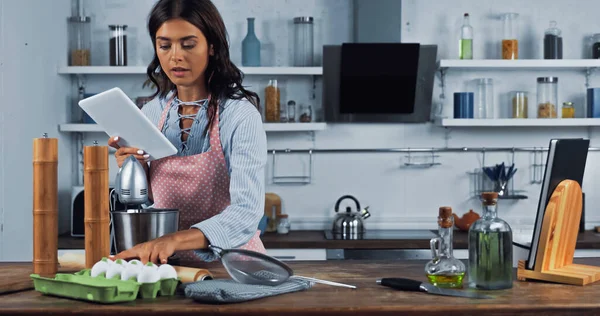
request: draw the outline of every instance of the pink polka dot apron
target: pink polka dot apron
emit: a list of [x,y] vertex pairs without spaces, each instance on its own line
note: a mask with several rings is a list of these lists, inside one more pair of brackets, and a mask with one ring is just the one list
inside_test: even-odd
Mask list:
[[[228,171],[220,139],[219,126],[219,110],[217,106],[214,122],[209,132],[210,150],[204,153],[188,156],[172,156],[152,161],[149,172],[151,187],[155,208],[174,208],[179,209],[179,230],[187,229],[200,222],[218,214],[230,205],[229,178]],[[255,234],[247,244],[241,246],[240,248],[267,253],[260,239],[260,229]],[[192,251],[181,251],[176,253],[180,259],[188,261],[200,261],[199,256]],[[173,99],[172,97],[163,111],[157,127],[162,130]]]

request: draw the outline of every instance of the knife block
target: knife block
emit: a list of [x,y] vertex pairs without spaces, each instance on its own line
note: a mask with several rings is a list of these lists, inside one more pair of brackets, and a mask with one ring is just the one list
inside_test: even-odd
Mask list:
[[600,267],[577,264],[572,263],[575,250],[582,209],[582,191],[578,182],[571,180],[563,180],[553,192],[546,208],[542,223],[542,229],[540,234],[538,250],[536,256],[534,270],[526,269],[526,260],[519,260],[517,270],[517,279],[521,281],[536,280],[575,285],[585,285],[600,280]]

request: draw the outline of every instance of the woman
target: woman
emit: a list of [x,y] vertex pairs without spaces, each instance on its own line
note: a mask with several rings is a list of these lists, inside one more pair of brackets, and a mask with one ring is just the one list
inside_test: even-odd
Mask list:
[[[178,154],[143,164],[148,172],[151,200],[156,208],[175,208],[180,210],[179,231],[135,246],[116,255],[115,259],[139,258],[143,262],[165,263],[176,251],[180,259],[212,261],[216,257],[207,247],[213,245],[223,248],[243,248],[266,253],[259,236],[258,224],[264,212],[264,174],[267,158],[266,138],[258,105],[258,95],[243,88],[241,72],[230,60],[226,29],[218,10],[210,0],[159,0],[149,15],[148,28],[155,50],[155,56],[148,68],[148,75],[157,88],[152,100],[143,107],[142,111],[178,149]],[[109,145],[118,149],[115,155],[119,168],[129,155],[133,155],[143,163],[148,156],[142,149],[119,147],[117,135],[109,140]]]

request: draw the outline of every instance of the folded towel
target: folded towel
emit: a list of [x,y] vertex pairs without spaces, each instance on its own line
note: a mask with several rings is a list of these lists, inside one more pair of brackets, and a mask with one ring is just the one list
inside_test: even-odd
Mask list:
[[207,303],[234,303],[247,301],[304,290],[311,288],[315,283],[299,279],[290,278],[285,282],[279,285],[273,286],[263,285],[243,284],[233,280],[207,280],[183,284],[185,296],[198,302]]

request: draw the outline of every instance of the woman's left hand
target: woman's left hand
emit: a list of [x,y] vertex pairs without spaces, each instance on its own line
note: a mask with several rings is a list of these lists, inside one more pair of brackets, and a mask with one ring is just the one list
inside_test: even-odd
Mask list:
[[110,259],[114,260],[121,259],[125,260],[134,259],[139,259],[144,264],[151,262],[157,264],[165,264],[170,256],[174,254],[176,243],[175,239],[170,235],[166,235],[156,239],[139,244],[127,250],[121,252]]

